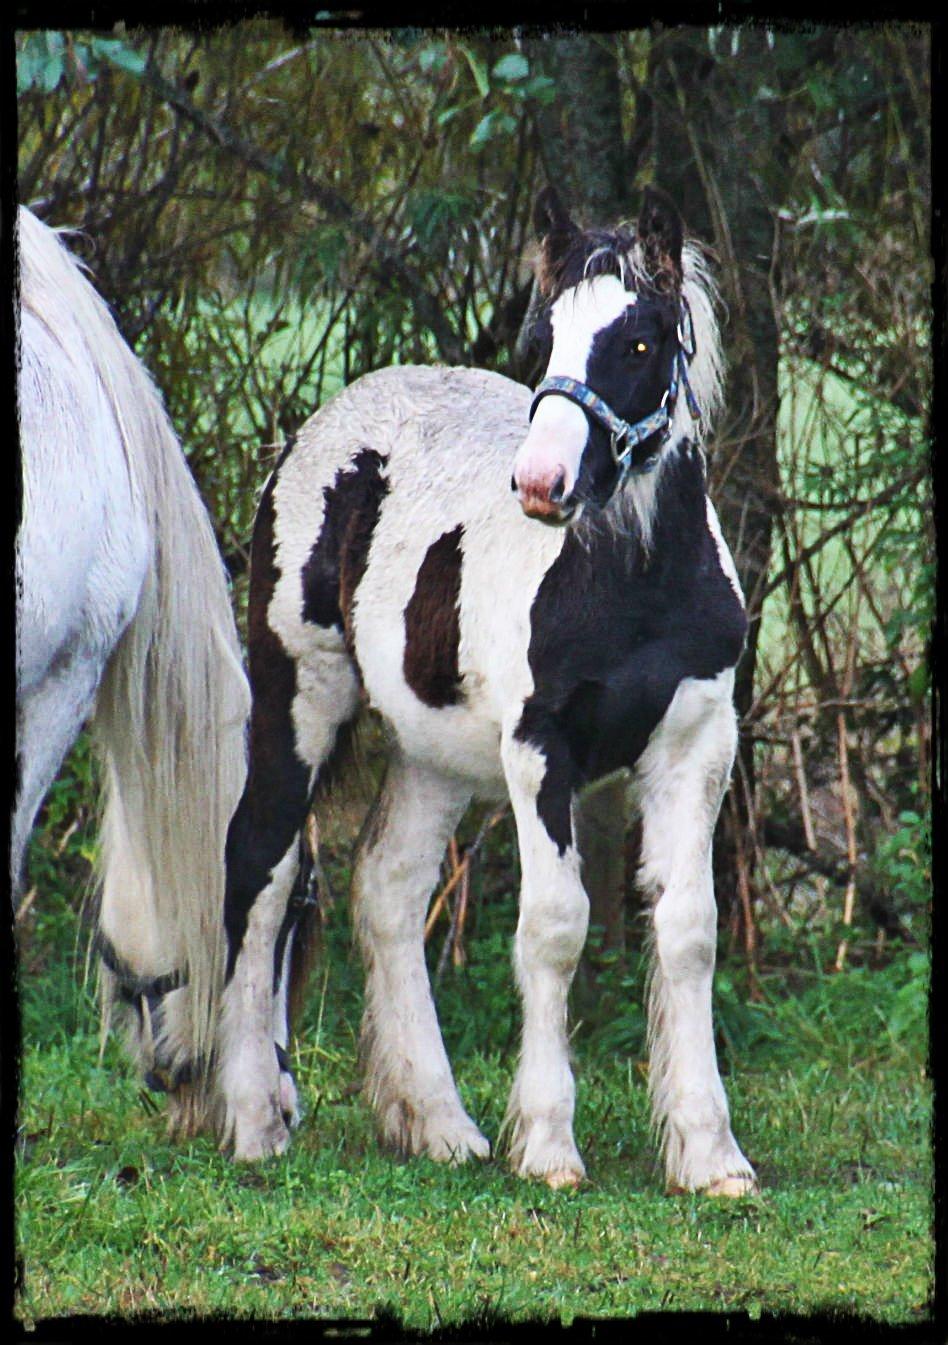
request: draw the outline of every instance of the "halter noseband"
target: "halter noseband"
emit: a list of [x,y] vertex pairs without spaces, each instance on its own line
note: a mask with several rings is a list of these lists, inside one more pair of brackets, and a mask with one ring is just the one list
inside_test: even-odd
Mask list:
[[[680,384],[684,390],[689,411],[694,421],[700,418],[700,410],[689,381],[688,368],[696,349],[692,318],[687,302],[682,295],[677,333],[677,345],[672,367],[671,381],[657,410],[633,424],[619,417],[598,394],[585,384],[568,376],[552,376],[543,380],[536,389],[529,413],[531,422],[541,398],[554,394],[564,396],[585,410],[608,431],[614,461],[620,472],[620,485],[629,474],[641,474],[651,471],[657,465],[662,446],[667,440]],[[632,459],[635,448],[658,431],[664,431],[660,447],[639,460]]]

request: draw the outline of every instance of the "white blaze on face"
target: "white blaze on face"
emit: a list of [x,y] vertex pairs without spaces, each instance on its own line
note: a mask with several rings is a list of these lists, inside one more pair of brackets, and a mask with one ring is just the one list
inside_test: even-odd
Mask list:
[[[582,408],[565,397],[551,393],[539,402],[527,435],[514,459],[513,474],[522,506],[529,514],[554,515],[559,512],[549,493],[559,484],[558,498],[567,498],[575,487],[588,435],[588,420]],[[589,359],[596,334],[617,320],[636,299],[616,276],[600,276],[563,293],[551,308],[553,346],[545,377],[566,376],[585,383]]]

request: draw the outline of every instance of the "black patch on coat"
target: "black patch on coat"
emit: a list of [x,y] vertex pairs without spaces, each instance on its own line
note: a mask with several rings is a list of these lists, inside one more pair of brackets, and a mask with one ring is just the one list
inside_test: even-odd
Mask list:
[[338,472],[332,485],[324,488],[324,510],[322,526],[302,572],[303,620],[325,627],[335,626],[345,635],[348,648],[352,649],[351,612],[353,599],[365,572],[371,541],[389,485],[382,472],[387,459],[367,446],[359,451],[350,466]]
[[745,611],[722,568],[706,516],[704,467],[698,450],[686,442],[665,462],[658,487],[651,553],[646,559],[636,533],[623,538],[605,530],[582,541],[570,529],[561,552],[544,577],[532,605],[528,658],[536,688],[525,704],[516,736],[537,746],[545,754],[547,770],[538,799],[538,813],[561,854],[570,842],[569,799],[579,786],[638,760],[683,678],[710,678],[738,662],[748,626]]
[[307,812],[310,770],[297,754],[291,708],[297,689],[295,664],[268,623],[267,613],[280,573],[275,557],[273,496],[277,479],[275,472],[265,487],[256,516],[251,549],[251,570],[248,616],[249,678],[252,691],[248,774],[243,793],[229,827],[225,852],[226,862],[225,925],[228,947],[226,977],[231,977],[246,931],[250,908],[260,892],[268,885],[274,865],[285,855]]
[[460,624],[458,607],[461,583],[463,525],[459,525],[451,531],[442,534],[428,549],[418,571],[414,590],[404,612],[406,638],[403,661],[403,673],[407,683],[423,703],[435,708],[458,704],[462,698],[459,665]]

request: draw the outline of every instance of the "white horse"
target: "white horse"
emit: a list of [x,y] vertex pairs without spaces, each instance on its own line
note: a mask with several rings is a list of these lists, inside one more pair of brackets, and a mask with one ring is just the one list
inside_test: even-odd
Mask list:
[[225,577],[209,520],[154,384],[123,340],[105,305],[54,232],[23,208],[18,217],[20,294],[19,428],[22,453],[23,507],[16,548],[18,780],[12,838],[13,891],[21,890],[26,843],[43,798],[84,722],[90,720],[102,764],[104,787],[97,931],[106,1022],[112,1005],[125,1006],[131,1050],[151,1083],[172,1091],[171,1122],[183,1130],[201,1125],[206,1100],[202,1077],[212,1046],[221,974],[224,837],[245,777],[244,725],[250,704]]
[[753,1189],[754,1172],[734,1139],[715,1057],[711,1005],[716,926],[710,843],[737,742],[731,689],[747,626],[737,576],[706,492],[704,458],[695,439],[720,398],[721,358],[708,275],[670,200],[649,191],[635,232],[580,231],[550,193],[537,204],[550,366],[536,394],[498,375],[468,369],[392,368],[363,377],[311,417],[288,448],[263,492],[253,538],[249,633],[252,708],[248,780],[227,838],[227,964],[219,1058],[226,1130],[240,1158],[283,1150],[298,1107],[285,1061],[287,984],[295,979],[294,927],[307,902],[299,874],[299,829],[344,727],[367,700],[387,723],[393,748],[388,774],[362,836],[353,880],[355,925],[368,976],[362,1042],[367,1089],[383,1138],[403,1151],[454,1161],[488,1154],[489,1143],[462,1107],[439,1031],[422,948],[426,907],[446,842],[471,797],[511,798],[523,871],[514,961],[524,1014],[521,1057],[507,1108],[512,1167],[555,1187],[579,1183],[585,1170],[573,1136],[574,1089],[566,1030],[567,994],[586,934],[588,913],[575,838],[574,800],[583,783],[631,767],[643,824],[642,884],[653,903],[654,959],[649,1000],[650,1090],[670,1187],[733,1195]]

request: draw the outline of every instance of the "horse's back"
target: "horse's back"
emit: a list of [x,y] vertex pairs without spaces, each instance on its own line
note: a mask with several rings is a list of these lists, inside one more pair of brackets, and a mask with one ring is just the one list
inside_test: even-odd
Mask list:
[[52,232],[21,210],[21,363],[18,388],[23,481],[23,514],[17,545],[19,608],[18,674],[21,695],[26,694],[65,653],[104,661],[134,613],[148,561],[148,528],[130,479],[122,436],[112,401],[96,369],[103,352],[94,352],[89,343],[100,333],[90,333],[82,326],[82,302],[89,287]]
[[31,313],[24,310],[21,327],[20,423],[24,505],[17,550],[19,602],[19,683],[21,695],[29,691],[66,649],[83,649],[88,657],[106,658],[134,613],[147,565],[148,537],[146,522],[136,504],[126,466],[120,433],[107,398],[79,347],[67,352],[65,344]]
[[292,657],[316,662],[330,650],[354,659],[370,702],[395,726],[404,749],[465,768],[482,782],[499,780],[499,727],[506,710],[531,690],[526,654],[530,603],[540,578],[563,546],[563,533],[526,520],[509,487],[511,463],[528,422],[530,391],[502,375],[467,368],[395,367],[363,377],[331,400],[304,425],[277,473],[274,494],[276,561],[280,577],[269,611],[269,620]]

